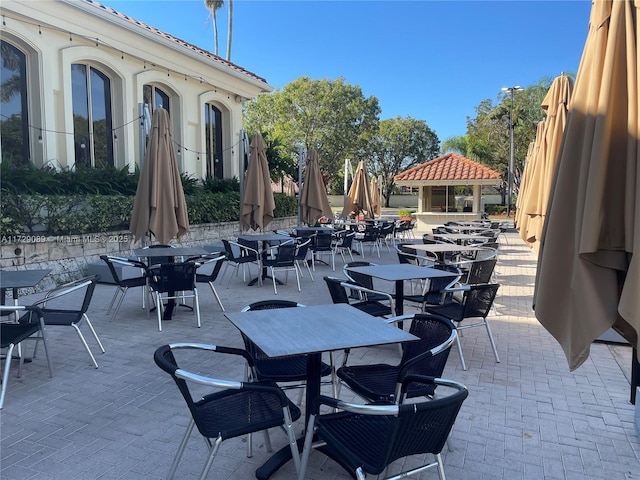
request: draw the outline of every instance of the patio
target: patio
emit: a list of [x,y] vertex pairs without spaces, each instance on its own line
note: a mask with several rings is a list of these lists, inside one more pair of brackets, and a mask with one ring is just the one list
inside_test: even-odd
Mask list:
[[[458,417],[450,441],[451,450],[443,450],[447,479],[599,479],[640,480],[640,439],[634,427],[634,406],[629,403],[631,347],[594,344],[588,362],[571,374],[561,348],[534,317],[531,307],[536,265],[535,253],[513,232],[502,238],[496,271],[500,289],[496,300],[497,314],[489,317],[502,363],[496,364],[486,334],[479,329],[466,330],[462,339],[468,370],[463,372],[456,352],[451,353],[444,376],[466,384],[470,393]],[[190,341],[242,347],[240,333],[223,315],[209,288],[199,287],[203,328],[196,329],[192,311],[177,309],[172,320],[163,323],[163,331],[158,333],[154,317],[140,308],[140,292],[130,290],[115,321],[105,315],[115,287],[99,284],[88,313],[107,351],[96,358],[101,367],[94,369],[74,332],[64,328],[48,328],[54,377],[50,379],[43,354],[25,367],[19,380],[13,368],[1,417],[1,478],[7,480],[66,479],[164,479],[189,418],[183,401],[171,379],[157,368],[152,357],[156,347],[169,342]],[[238,311],[248,303],[273,298],[293,300],[309,305],[332,303],[322,276],[341,276],[339,259],[334,273],[325,265],[316,265],[314,284],[305,273],[300,294],[292,278],[274,294],[270,284],[250,287],[242,284],[242,274],[232,279],[230,289],[225,288],[227,276],[218,279],[217,288],[227,312]],[[254,437],[254,456],[247,459],[244,439],[224,441],[208,478],[223,480],[248,480],[268,457],[261,434]],[[175,477],[185,479],[198,477],[205,458],[205,444],[193,435]],[[311,455],[307,478],[318,480],[346,480],[351,477],[336,464],[317,452]],[[390,362],[398,358],[397,348],[390,346],[352,350],[350,362]],[[365,251],[366,259],[378,263],[397,263],[396,253],[381,249],[382,259]],[[294,468],[291,462],[274,475],[273,480],[294,478]],[[286,436],[276,430],[270,435],[275,451],[286,444]],[[216,365],[222,375],[243,374],[239,365]],[[431,471],[415,478],[437,479],[437,472]],[[348,389],[342,388],[341,397],[349,399]],[[27,305],[36,296],[20,298]],[[300,433],[303,425],[299,420],[295,430]]]

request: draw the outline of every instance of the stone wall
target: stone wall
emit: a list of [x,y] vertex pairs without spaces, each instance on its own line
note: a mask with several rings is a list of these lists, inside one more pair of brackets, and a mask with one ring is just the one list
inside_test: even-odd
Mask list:
[[[134,243],[130,231],[120,231],[101,234],[92,234],[52,237],[34,235],[12,236],[1,236],[0,255],[0,268],[7,270],[34,269],[52,269],[51,273],[39,284],[36,291],[45,291],[63,283],[80,278],[87,273],[87,264],[102,262],[99,256],[106,254],[126,257],[132,255],[132,250],[140,247],[140,242]],[[182,237],[179,242],[174,240],[170,243],[181,246],[221,245],[221,239],[233,239],[242,233],[239,221],[190,226],[191,231]],[[289,230],[297,224],[296,216],[274,219],[268,226],[268,230],[282,229]],[[25,294],[34,292],[28,290]]]

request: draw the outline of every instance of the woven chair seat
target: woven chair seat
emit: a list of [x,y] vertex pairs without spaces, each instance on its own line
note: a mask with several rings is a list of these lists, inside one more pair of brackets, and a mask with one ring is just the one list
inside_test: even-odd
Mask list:
[[[282,406],[279,396],[271,391],[258,392],[254,391],[227,390],[208,395],[198,402],[194,403],[194,415],[198,416],[200,420],[196,424],[200,433],[204,436],[210,438],[216,438],[219,434],[224,440],[275,427],[282,426]],[[289,408],[294,421],[300,418],[302,411],[294,404],[289,401]],[[254,383],[254,385],[264,384],[266,386],[277,387],[274,382],[267,381]]]

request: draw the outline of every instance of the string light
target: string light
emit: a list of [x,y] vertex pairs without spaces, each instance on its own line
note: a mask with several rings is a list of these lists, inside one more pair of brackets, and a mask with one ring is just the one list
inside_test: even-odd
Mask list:
[[[78,38],[83,39],[90,42],[97,47],[107,47],[116,51],[120,51],[122,60],[124,60],[124,51],[114,47],[96,37],[90,37],[75,33],[50,25],[45,25],[44,27],[40,24],[34,22],[30,22],[20,19],[19,22],[26,25],[30,25],[38,28],[39,33],[42,34],[43,28],[58,32],[67,32],[70,42],[74,41],[74,35]],[[218,93],[216,86],[204,80],[202,76],[187,73],[175,72],[175,73],[184,75],[185,79],[188,80],[188,78],[198,79],[200,84],[206,83],[214,89],[214,93]],[[146,64],[146,60],[141,57],[128,53],[127,56],[144,62],[144,69],[147,69]],[[235,93],[222,89],[221,92],[227,94],[228,98]],[[6,15],[2,14],[2,25],[6,27]],[[155,63],[151,63],[152,67],[156,67]],[[170,69],[168,72],[168,76],[170,76]]]

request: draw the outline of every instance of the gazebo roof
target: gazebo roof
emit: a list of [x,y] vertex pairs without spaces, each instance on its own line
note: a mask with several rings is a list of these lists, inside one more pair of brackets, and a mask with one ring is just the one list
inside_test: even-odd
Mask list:
[[493,170],[479,163],[455,153],[448,153],[401,172],[394,177],[395,182],[399,185],[415,186],[428,185],[499,185],[502,181],[501,175]]

